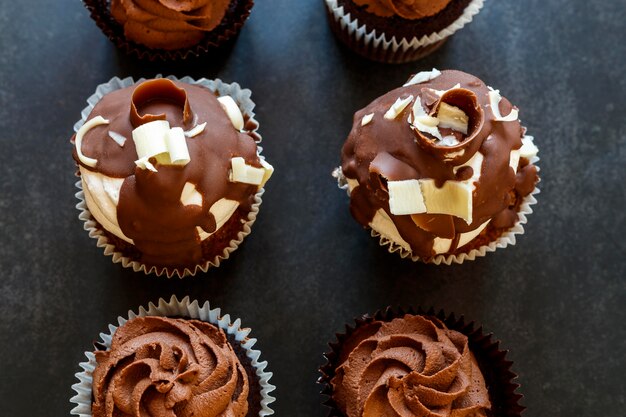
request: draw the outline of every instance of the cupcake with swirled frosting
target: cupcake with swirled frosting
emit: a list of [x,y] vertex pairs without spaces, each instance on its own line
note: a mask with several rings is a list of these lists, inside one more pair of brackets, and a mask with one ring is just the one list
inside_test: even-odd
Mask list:
[[414,61],[436,50],[454,33],[470,22],[483,6],[484,0],[324,0],[325,2],[331,28],[341,41],[360,55],[376,61],[391,63],[398,63]]
[[185,1],[171,0],[83,0],[98,25],[113,42],[128,53],[134,54],[141,58],[158,59],[172,59],[185,58],[190,55],[198,55],[225,44],[239,33],[254,4],[253,0],[189,0]]
[[509,371],[511,363],[503,360],[504,356],[497,348],[497,344],[469,325],[443,313],[395,313],[389,310],[378,312],[373,317],[365,316],[357,320],[354,327],[347,327],[347,334],[338,334],[338,341],[330,344],[332,351],[326,354],[328,363],[321,368],[322,375],[320,382],[326,385],[324,392],[329,398],[326,403],[332,410],[330,415],[340,417],[421,417],[425,416],[450,417],[484,417],[518,415],[524,408],[518,404],[517,384],[510,381],[516,376]]
[[210,417],[223,415],[246,416],[248,409],[249,381],[243,366],[222,330],[208,323],[195,320],[172,319],[161,317],[144,317],[130,320],[116,331],[109,350],[95,352],[97,363],[93,376],[93,417],[134,416],[140,415],[190,417]]
[[75,405],[71,413],[85,417],[224,417],[264,417],[274,413],[268,405],[276,399],[268,394],[276,388],[268,382],[272,374],[265,371],[267,363],[259,361],[260,352],[252,348],[257,340],[248,337],[250,329],[241,327],[240,319],[231,322],[229,315],[222,315],[219,309],[211,309],[208,302],[200,304],[186,297],[180,301],[173,295],[169,301],[161,299],[157,305],[151,303],[147,309],[141,308],[138,313],[131,312],[128,319],[118,317],[119,327],[110,325],[108,334],[101,333],[101,341],[94,344],[96,352],[86,352],[88,361],[80,364],[84,371],[76,374],[80,382],[72,386],[76,394],[71,400]]

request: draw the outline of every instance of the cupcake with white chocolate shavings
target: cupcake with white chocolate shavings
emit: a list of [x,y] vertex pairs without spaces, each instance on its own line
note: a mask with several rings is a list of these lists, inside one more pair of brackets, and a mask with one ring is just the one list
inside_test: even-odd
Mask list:
[[433,71],[416,74],[403,86],[382,96],[355,114],[353,127],[342,149],[342,165],[334,172],[341,186],[349,191],[351,213],[359,223],[371,230],[390,251],[399,252],[403,257],[435,263],[459,263],[515,243],[515,234],[521,234],[538,189],[537,148],[518,119],[518,109],[493,89],[474,76],[458,71]]
[[250,91],[242,89],[236,84],[226,84],[218,80],[167,79],[159,78],[135,83],[131,78],[123,80],[115,78],[108,83],[99,86],[75,127],[73,154],[81,181],[77,184],[82,191],[78,193],[80,216],[90,234],[113,260],[137,271],[183,277],[219,264],[235,250],[250,230],[259,210],[264,185],[274,170],[260,154],[258,126],[253,113],[254,104],[250,99]]

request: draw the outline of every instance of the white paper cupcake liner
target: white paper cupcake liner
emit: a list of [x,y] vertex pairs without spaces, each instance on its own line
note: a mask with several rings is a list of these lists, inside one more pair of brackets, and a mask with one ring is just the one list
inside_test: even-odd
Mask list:
[[438,32],[423,36],[419,38],[415,37],[411,39],[403,38],[399,39],[360,23],[358,19],[345,12],[344,7],[338,5],[338,0],[324,0],[330,17],[335,24],[335,28],[349,37],[351,46],[357,46],[359,50],[368,51],[380,51],[375,54],[380,55],[376,60],[399,63],[415,60],[435,49],[437,43],[441,43],[473,20],[483,6],[485,0],[472,0],[457,19],[447,27]]
[[[191,301],[188,296],[179,301],[173,294],[169,301],[160,298],[157,305],[150,303],[147,309],[140,307],[137,313],[129,310],[128,318],[118,317],[118,327],[112,324],[108,325],[108,333],[100,333],[100,343],[110,349],[113,335],[117,329],[129,320],[136,317],[154,316],[173,317],[182,317],[201,320],[217,326],[230,335],[234,336],[235,340],[243,347],[259,380],[261,397],[261,410],[258,415],[262,417],[274,414],[274,411],[268,406],[276,399],[269,394],[277,388],[269,383],[272,373],[266,371],[267,361],[259,361],[261,352],[252,348],[257,340],[248,336],[252,329],[247,328],[241,328],[241,320],[237,319],[232,322],[228,314],[222,315],[219,308],[211,309],[208,301],[200,305],[197,300]],[[83,417],[91,417],[92,399],[92,376],[97,363],[93,352],[88,351],[84,353],[88,360],[79,364],[83,371],[74,374],[80,382],[73,384],[72,389],[77,393],[69,401],[76,405],[71,411],[72,415]]]
[[[380,245],[387,248],[390,253],[397,253],[403,258],[407,258],[415,262],[431,263],[437,265],[443,264],[448,265],[457,264],[461,264],[465,261],[472,261],[479,257],[484,257],[487,253],[492,252],[499,248],[504,248],[510,245],[512,246],[516,244],[516,235],[520,235],[524,234],[524,229],[523,225],[527,223],[527,216],[534,212],[531,206],[537,203],[535,196],[541,192],[536,186],[533,191],[523,199],[518,212],[518,218],[517,222],[497,239],[487,244],[464,253],[448,255],[444,254],[437,255],[427,261],[369,227],[371,236],[379,239]],[[338,187],[344,190],[350,195],[350,191],[345,177],[340,166],[334,170],[332,175],[337,179]],[[539,170],[538,164],[539,158],[535,156],[530,162]],[[471,241],[466,244],[471,244]]]
[[[257,217],[262,202],[263,188],[255,195],[254,202],[241,231],[237,234],[237,238],[232,240],[222,253],[214,258],[192,268],[186,268],[182,270],[163,267],[149,266],[124,256],[109,240],[105,233],[99,228],[97,222],[87,207],[81,181],[75,184],[79,190],[75,195],[79,202],[75,207],[80,211],[78,218],[84,222],[84,229],[88,231],[90,237],[96,239],[98,247],[104,248],[104,254],[112,257],[113,263],[121,263],[123,267],[131,268],[136,272],[153,273],[158,276],[165,275],[170,278],[176,275],[180,278],[188,276],[193,276],[199,271],[206,272],[211,267],[219,267],[221,261],[228,259],[231,253],[237,249],[247,235],[251,234],[251,228]],[[195,80],[190,77],[177,78],[169,75],[168,79],[195,85],[201,85],[213,92],[217,92],[221,96],[228,95],[233,98],[244,115],[249,116],[249,121],[258,126],[253,109],[256,105],[251,99],[251,90],[242,88],[238,83],[224,83],[220,79],[212,80],[205,79]],[[94,94],[87,99],[88,105],[81,111],[81,119],[73,126],[76,133],[84,123],[96,104],[108,93],[131,86],[137,82],[145,81],[145,77],[135,81],[130,77],[122,79],[115,77],[108,82],[99,85]],[[262,146],[258,146],[262,139],[258,131],[258,127],[250,131],[254,133],[257,145],[257,153],[261,159]],[[160,74],[154,78],[163,78]]]

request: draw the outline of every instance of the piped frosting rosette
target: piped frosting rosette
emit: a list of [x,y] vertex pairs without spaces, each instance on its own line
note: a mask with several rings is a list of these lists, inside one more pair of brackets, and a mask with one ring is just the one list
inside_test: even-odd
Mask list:
[[268,382],[273,374],[266,371],[267,362],[259,360],[260,351],[252,349],[257,340],[249,337],[250,329],[242,327],[239,318],[231,322],[230,315],[222,315],[220,309],[211,309],[208,302],[201,304],[186,297],[180,301],[173,295],[169,302],[161,298],[157,305],[150,303],[147,308],[140,307],[137,313],[129,311],[128,318],[118,317],[118,326],[109,325],[108,333],[101,333],[94,352],[85,352],[88,361],[79,365],[84,370],[75,375],[81,381],[71,386],[76,393],[70,400],[75,406],[70,413],[83,417],[103,417],[133,415],[216,417],[224,415],[235,416],[266,416],[274,414],[269,405],[276,399],[269,394],[276,388]]
[[176,60],[199,56],[233,41],[241,30],[254,4],[254,0],[190,0],[186,1],[166,0],[82,0],[92,18],[103,32],[115,45],[126,53],[142,59],[155,60]]
[[372,315],[361,316],[351,325],[346,325],[346,331],[336,335],[337,339],[329,344],[331,350],[324,354],[328,362],[319,369],[322,375],[318,382],[323,385],[322,393],[328,399],[323,403],[330,408],[329,416],[342,417],[359,417],[370,416],[385,417],[438,416],[442,417],[519,416],[524,409],[518,402],[523,397],[515,391],[520,387],[514,380],[517,376],[510,370],[512,362],[505,359],[506,352],[500,350],[498,341],[492,340],[492,335],[483,333],[481,327],[440,311],[408,310],[387,308]]
[[89,234],[113,261],[138,272],[184,277],[217,266],[233,252],[250,232],[262,202],[263,186],[274,170],[260,154],[262,150],[249,90],[217,80],[194,80],[188,77],[179,80],[173,77],[134,81],[115,77],[107,83],[100,85],[88,100],[89,105],[82,111],[82,119],[75,124],[74,153],[81,180],[76,185],[81,191],[77,192],[79,216]]
[[[347,10],[343,0],[324,0],[331,28],[338,38],[357,53],[372,60],[389,63],[403,63],[413,61],[429,54],[441,46],[449,37],[472,21],[474,17],[483,8],[484,0],[468,0],[460,13],[446,26],[430,33],[407,36],[391,35],[379,27],[375,27],[372,23],[368,24],[356,16],[356,10],[351,13]],[[451,8],[456,6],[449,1],[441,2],[390,0],[345,0],[352,1],[359,6],[366,7],[367,13],[387,18],[396,16],[410,22],[414,19],[424,18],[431,19],[437,17],[436,13],[443,13],[447,19],[449,14],[445,7]]]
[[433,70],[416,74],[403,86],[379,98],[355,114],[353,128],[342,150],[342,166],[333,172],[340,188],[347,190],[351,200],[351,213],[360,224],[371,229],[372,236],[379,238],[382,245],[406,258],[437,264],[461,263],[515,243],[516,235],[524,233],[523,225],[538,192],[537,148],[518,120],[518,109],[477,78],[461,72]]

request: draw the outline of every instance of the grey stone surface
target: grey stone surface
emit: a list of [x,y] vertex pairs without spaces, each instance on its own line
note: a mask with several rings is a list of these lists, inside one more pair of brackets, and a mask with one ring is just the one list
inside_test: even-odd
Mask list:
[[[97,28],[79,0],[0,2],[0,293],[0,396],[3,416],[69,416],[71,388],[78,365],[100,331],[126,311],[173,294],[211,301],[250,326],[277,385],[275,409],[279,416],[325,416],[316,381],[327,343],[352,317],[389,305],[436,306],[483,323],[510,351],[528,409],[525,416],[623,416],[626,364],[626,249],[625,122],[626,6],[623,1],[579,0],[489,0],[473,23],[453,37],[441,50],[417,63],[395,66],[366,62],[337,43],[328,29],[321,0],[259,0],[233,50],[211,58],[172,64],[151,64],[122,56]],[[112,264],[83,229],[77,217],[71,148],[68,141],[85,101],[97,85],[115,76],[153,76],[158,73],[223,79],[252,89],[264,140],[264,153],[276,168],[252,234],[233,257],[218,269],[185,281],[140,275]],[[339,150],[350,128],[352,113],[383,93],[401,84],[410,73],[434,67],[459,69],[476,74],[521,108],[521,116],[540,148],[542,182],[538,205],[517,245],[460,266],[443,267],[415,264],[385,252],[350,218],[346,194],[336,189],[329,172],[339,163]]]

